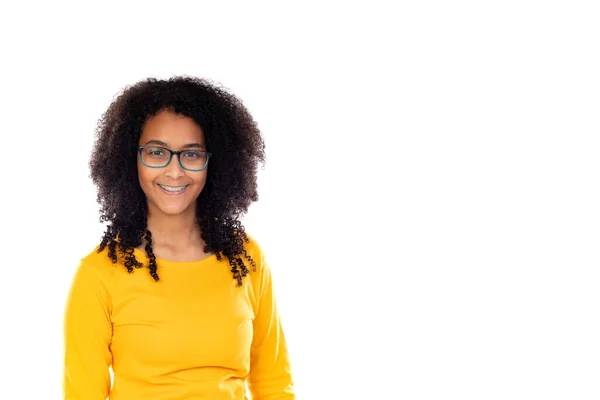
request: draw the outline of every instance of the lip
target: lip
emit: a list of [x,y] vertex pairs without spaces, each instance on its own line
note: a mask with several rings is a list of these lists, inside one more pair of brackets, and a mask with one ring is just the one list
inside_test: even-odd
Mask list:
[[[159,185],[161,184],[157,184],[158,187],[161,192],[167,195],[174,196],[176,196],[184,194],[189,186],[189,184],[185,185],[185,187],[183,190],[176,192],[171,192],[164,189]],[[171,186],[169,185],[163,185],[166,186]],[[181,185],[177,185],[179,186],[183,186]],[[173,187],[177,187],[177,186],[173,186]]]

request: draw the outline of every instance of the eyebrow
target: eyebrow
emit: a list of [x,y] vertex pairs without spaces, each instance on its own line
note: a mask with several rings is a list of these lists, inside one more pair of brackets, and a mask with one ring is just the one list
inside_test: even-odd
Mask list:
[[[199,147],[204,149],[206,147],[202,144],[198,143],[189,143],[181,147],[184,149],[191,148],[195,148]],[[148,145],[152,144],[168,148],[168,145],[164,142],[157,140],[154,139],[147,142],[146,145]]]

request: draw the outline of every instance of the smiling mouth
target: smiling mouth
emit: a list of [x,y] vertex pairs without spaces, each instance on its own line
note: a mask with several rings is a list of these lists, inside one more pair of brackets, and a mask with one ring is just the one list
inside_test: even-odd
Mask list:
[[164,191],[169,193],[172,194],[182,193],[189,185],[178,186],[176,187],[169,186],[158,184],[159,187]]

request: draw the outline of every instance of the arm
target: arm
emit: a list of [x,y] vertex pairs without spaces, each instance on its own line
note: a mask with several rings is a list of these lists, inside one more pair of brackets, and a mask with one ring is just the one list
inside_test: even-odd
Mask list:
[[295,396],[293,386],[293,382],[285,337],[280,320],[272,285],[271,272],[261,253],[261,260],[260,279],[257,288],[259,295],[258,308],[254,323],[254,335],[251,350],[251,360],[248,384],[250,391],[253,400],[294,400]]
[[69,293],[65,311],[64,326],[64,340],[65,352],[63,386],[64,400],[106,400],[110,390],[110,377],[108,369],[112,361],[112,356],[109,349],[112,333],[112,324],[110,318],[110,297],[99,275],[91,266],[81,263],[75,274]]

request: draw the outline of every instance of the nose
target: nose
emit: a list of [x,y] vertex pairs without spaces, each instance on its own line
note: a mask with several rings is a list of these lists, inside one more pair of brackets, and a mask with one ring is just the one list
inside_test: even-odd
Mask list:
[[179,154],[173,154],[173,156],[170,162],[165,168],[165,175],[167,176],[175,179],[185,175],[185,171],[181,166],[179,160]]

